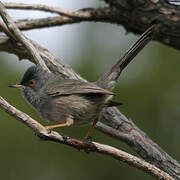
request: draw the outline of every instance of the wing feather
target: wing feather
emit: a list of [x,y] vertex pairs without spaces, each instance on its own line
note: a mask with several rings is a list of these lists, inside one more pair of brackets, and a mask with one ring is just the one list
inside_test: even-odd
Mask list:
[[51,82],[48,82],[44,89],[43,90],[47,95],[54,96],[62,96],[76,94],[91,94],[96,93],[94,94],[114,95],[114,93],[110,91],[104,89],[100,87],[93,83],[81,81],[80,80],[66,79],[57,79]]

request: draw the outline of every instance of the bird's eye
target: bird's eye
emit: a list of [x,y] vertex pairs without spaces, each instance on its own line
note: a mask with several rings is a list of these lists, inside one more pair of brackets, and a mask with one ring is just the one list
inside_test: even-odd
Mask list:
[[29,80],[29,86],[34,86],[35,85],[35,81],[33,80]]

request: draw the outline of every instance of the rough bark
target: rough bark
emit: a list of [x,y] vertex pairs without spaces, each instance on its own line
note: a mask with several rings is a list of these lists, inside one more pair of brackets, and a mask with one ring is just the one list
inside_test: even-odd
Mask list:
[[180,6],[176,6],[171,4],[166,0],[105,0],[106,3],[109,4],[111,10],[108,12],[110,17],[111,17],[110,22],[112,22],[123,25],[124,28],[129,32],[133,32],[139,34],[140,34],[150,25],[155,23],[160,25],[159,34],[158,32],[156,36],[154,39],[177,49],[180,49]]

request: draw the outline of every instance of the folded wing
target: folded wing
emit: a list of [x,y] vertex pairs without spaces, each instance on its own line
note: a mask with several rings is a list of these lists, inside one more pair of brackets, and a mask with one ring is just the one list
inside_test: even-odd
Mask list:
[[99,94],[110,95],[114,95],[114,93],[110,91],[104,89],[100,87],[93,83],[86,82],[78,80],[68,79],[60,79],[56,78],[58,79],[47,84],[49,85],[43,88],[44,93],[48,94],[50,96],[61,96],[77,94]]

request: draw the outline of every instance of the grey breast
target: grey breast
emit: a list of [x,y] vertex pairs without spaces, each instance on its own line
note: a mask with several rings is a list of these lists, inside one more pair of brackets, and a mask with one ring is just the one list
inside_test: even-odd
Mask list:
[[[74,125],[77,125],[86,124],[93,121],[93,120],[97,118],[98,114],[101,110],[103,108],[100,102],[100,100],[98,104],[97,97],[92,98],[91,94],[90,96],[84,95],[69,95],[67,96],[62,96],[52,97],[41,106],[41,116],[47,120],[48,122],[59,123],[65,123],[68,117],[72,117],[74,121]],[[94,93],[93,96],[95,96]]]

